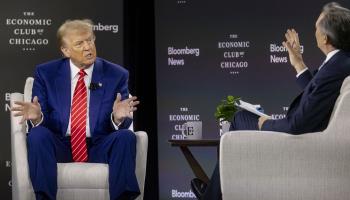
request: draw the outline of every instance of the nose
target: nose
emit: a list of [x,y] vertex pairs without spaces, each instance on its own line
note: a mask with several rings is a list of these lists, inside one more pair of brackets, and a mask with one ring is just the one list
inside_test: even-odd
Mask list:
[[91,49],[91,45],[93,45],[88,41],[84,41],[83,46],[83,50],[90,50]]

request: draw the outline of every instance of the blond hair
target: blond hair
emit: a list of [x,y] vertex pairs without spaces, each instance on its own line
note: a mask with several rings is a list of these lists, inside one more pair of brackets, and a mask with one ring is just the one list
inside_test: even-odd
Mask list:
[[94,35],[93,30],[93,24],[92,20],[88,19],[78,19],[74,20],[66,20],[59,28],[57,32],[57,36],[58,44],[61,48],[64,44],[64,43],[63,39],[69,31],[73,31],[90,32]]

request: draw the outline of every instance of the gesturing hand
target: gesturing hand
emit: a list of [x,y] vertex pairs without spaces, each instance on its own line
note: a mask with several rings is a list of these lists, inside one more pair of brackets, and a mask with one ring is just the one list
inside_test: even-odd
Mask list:
[[118,93],[115,102],[114,100],[113,111],[114,122],[117,124],[121,123],[126,117],[131,118],[132,118],[132,112],[137,110],[137,108],[136,106],[141,102],[137,101],[134,101],[138,98],[136,96],[123,100],[121,100],[121,95],[122,94]]
[[286,33],[285,32],[285,37],[287,41],[285,41],[282,43],[285,48],[287,48],[289,56],[290,61],[292,66],[294,67],[297,72],[298,73],[306,68],[306,65],[305,65],[302,57],[300,44],[298,34],[294,29],[288,29]]
[[36,95],[33,99],[33,102],[27,102],[19,101],[15,101],[14,104],[18,106],[14,107],[12,107],[11,110],[12,112],[16,111],[14,114],[14,116],[22,116],[22,118],[20,122],[21,124],[25,121],[27,120],[31,120],[34,124],[37,124],[41,119],[41,109],[40,105],[38,101],[38,97]]

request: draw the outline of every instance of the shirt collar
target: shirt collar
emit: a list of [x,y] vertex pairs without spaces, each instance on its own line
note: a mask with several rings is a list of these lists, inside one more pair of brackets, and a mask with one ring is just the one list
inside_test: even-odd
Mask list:
[[340,51],[339,49],[336,49],[332,51],[327,54],[325,62],[329,61],[336,53]]
[[[70,66],[71,76],[73,80],[78,74],[80,70],[70,59]],[[85,69],[84,70],[88,77],[91,77],[92,75],[92,73],[94,65],[93,63],[91,66]]]
[[328,53],[325,60],[322,64],[318,69],[319,70],[323,67],[325,63],[329,61],[334,55],[340,51],[339,49],[336,49]]

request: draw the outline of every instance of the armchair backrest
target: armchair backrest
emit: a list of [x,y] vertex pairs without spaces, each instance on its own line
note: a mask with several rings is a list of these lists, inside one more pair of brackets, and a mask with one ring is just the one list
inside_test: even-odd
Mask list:
[[322,132],[303,134],[298,136],[279,132],[263,131],[235,131],[226,133],[221,137],[220,146],[220,174],[223,199],[258,200],[278,200],[282,199],[287,200],[303,199],[312,200],[326,200],[331,199],[348,200],[350,195],[350,159],[349,155],[350,147],[349,133],[350,127],[350,77],[347,77],[344,81],[338,98],[334,107],[328,128]]
[[330,132],[337,135],[346,133],[350,128],[350,76],[349,76],[343,81],[342,88],[341,86],[339,97],[338,97],[333,109],[327,129],[323,132],[327,133]]

